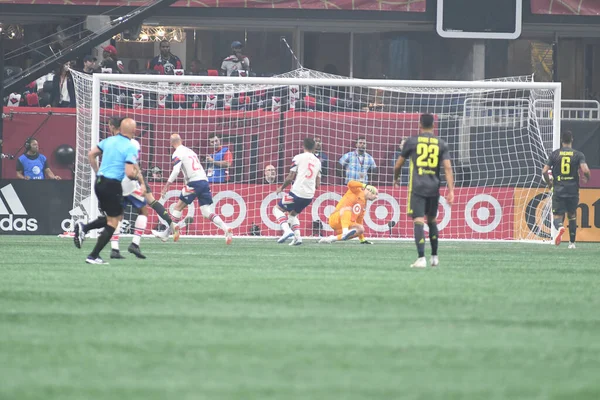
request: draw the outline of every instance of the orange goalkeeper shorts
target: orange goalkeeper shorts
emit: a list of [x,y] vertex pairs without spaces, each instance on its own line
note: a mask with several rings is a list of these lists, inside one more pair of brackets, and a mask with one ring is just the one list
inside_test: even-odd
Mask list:
[[342,227],[341,218],[339,212],[340,211],[335,211],[335,212],[331,214],[328,220],[328,222],[329,226],[333,229],[336,235],[342,232]]

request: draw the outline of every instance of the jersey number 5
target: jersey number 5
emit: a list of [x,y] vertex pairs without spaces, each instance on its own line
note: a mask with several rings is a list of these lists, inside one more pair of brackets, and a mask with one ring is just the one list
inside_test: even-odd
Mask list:
[[562,157],[561,162],[561,175],[570,175],[571,171],[571,158],[569,157]]
[[439,161],[439,145],[435,144],[418,143],[417,148],[417,156],[418,154],[416,165],[421,168],[437,168]]
[[314,175],[314,169],[315,165],[313,163],[309,163],[308,166],[308,172],[305,176],[306,179],[311,179]]

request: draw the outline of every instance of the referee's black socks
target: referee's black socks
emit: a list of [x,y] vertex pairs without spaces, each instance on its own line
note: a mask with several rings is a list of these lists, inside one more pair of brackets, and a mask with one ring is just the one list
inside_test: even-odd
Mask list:
[[110,242],[112,236],[115,231],[115,228],[107,224],[98,238],[97,242],[92,252],[89,256],[93,258],[98,258],[100,253],[105,246]]
[[424,247],[425,249],[425,244],[424,223],[422,222],[414,222],[414,232],[415,242],[417,247],[418,253],[418,257],[421,258],[425,256]]
[[161,203],[156,200],[154,200],[150,205],[152,209],[154,209],[158,216],[164,220],[170,226],[173,222],[168,212]]
[[94,229],[99,229],[107,226],[107,220],[106,216],[101,216],[96,219],[96,220],[92,221],[85,225],[84,225],[83,229],[84,233],[86,233]]

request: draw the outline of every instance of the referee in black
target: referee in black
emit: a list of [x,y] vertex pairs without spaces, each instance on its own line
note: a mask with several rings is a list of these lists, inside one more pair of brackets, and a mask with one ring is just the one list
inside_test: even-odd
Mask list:
[[[90,165],[96,174],[95,191],[100,208],[105,215],[85,225],[79,221],[75,226],[74,241],[76,247],[80,249],[86,234],[89,230],[104,228],[97,241],[96,245],[85,261],[89,264],[109,264],[100,258],[100,252],[108,244],[124,213],[123,204],[122,187],[121,183],[125,176],[131,179],[137,179],[139,171],[137,164],[138,152],[131,142],[136,130],[136,122],[130,118],[126,118],[121,121],[119,134],[107,138],[92,148],[88,155]],[[98,168],[97,158],[100,154],[103,158]]]

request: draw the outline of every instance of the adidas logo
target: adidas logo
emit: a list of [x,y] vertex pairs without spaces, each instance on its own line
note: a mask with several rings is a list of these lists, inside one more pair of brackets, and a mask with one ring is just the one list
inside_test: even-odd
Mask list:
[[[8,216],[0,219],[0,230],[4,232],[13,232],[11,231],[23,232],[27,231],[34,232],[38,230],[38,221],[33,218],[26,218],[28,214],[13,187],[11,183],[0,190],[2,197],[0,197],[0,217],[6,215]],[[15,216],[25,216],[17,219]]]

